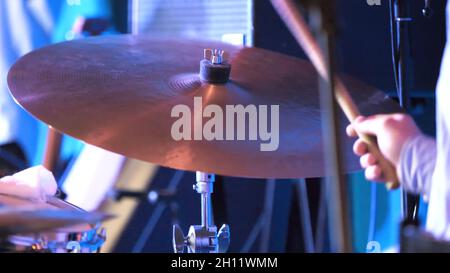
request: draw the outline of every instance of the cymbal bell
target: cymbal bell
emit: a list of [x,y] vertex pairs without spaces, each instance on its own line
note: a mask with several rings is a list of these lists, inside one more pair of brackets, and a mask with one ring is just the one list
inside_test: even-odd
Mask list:
[[[151,38],[144,36],[120,35],[91,38],[53,45],[28,54],[15,64],[8,75],[8,82],[12,95],[21,106],[37,118],[50,125],[57,130],[93,145],[130,157],[181,170],[200,171],[222,175],[259,178],[299,178],[324,176],[322,139],[318,90],[318,77],[313,67],[304,60],[257,48],[238,47],[218,42]],[[195,98],[200,98],[203,109],[209,105],[216,105],[223,109],[230,105],[279,106],[279,145],[275,151],[261,151],[261,141],[243,140],[175,140],[172,133],[173,126],[177,119],[170,114],[177,105],[184,105],[191,109],[195,109]],[[362,114],[387,113],[401,111],[397,103],[385,97],[384,93],[350,77],[342,76]],[[232,65],[230,80],[224,84],[211,84],[203,81],[198,74],[204,48],[223,49],[229,54],[228,62]],[[351,141],[345,137],[344,129],[347,122],[341,113],[342,148],[344,153],[345,173],[360,169],[358,159],[352,154]]]

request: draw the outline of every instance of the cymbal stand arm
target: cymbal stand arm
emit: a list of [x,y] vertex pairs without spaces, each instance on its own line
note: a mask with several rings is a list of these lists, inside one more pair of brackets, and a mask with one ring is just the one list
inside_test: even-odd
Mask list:
[[197,181],[193,188],[196,191],[201,195],[201,225],[206,228],[210,227],[213,223],[211,211],[212,202],[211,201],[211,195],[213,192],[213,184],[215,181],[215,175],[199,172],[196,173]]
[[213,192],[213,185],[215,181],[215,176],[216,175],[197,171],[196,176],[197,183],[192,188],[201,195],[201,225],[194,225],[190,227],[188,235],[185,237],[181,229],[178,225],[173,225],[173,241],[174,251],[177,253],[182,253],[186,251],[189,253],[223,253],[227,251],[230,243],[230,235],[229,226],[225,224],[218,231],[213,221],[211,195]]

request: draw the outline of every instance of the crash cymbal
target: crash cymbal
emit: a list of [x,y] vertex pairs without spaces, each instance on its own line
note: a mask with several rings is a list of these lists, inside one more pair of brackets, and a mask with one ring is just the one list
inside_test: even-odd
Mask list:
[[[242,48],[216,42],[164,39],[135,36],[106,36],[62,43],[38,50],[20,59],[13,67],[8,76],[8,83],[12,94],[20,105],[37,118],[64,133],[99,147],[130,157],[181,170],[200,171],[224,175],[260,178],[295,178],[324,176],[323,156],[317,74],[309,63],[300,59],[257,48]],[[200,97],[203,107],[214,104],[223,109],[228,105],[254,105],[259,111],[258,119],[262,116],[259,106],[266,105],[270,112],[274,105],[279,105],[279,145],[275,151],[261,151],[261,141],[245,140],[187,140],[175,141],[171,132],[172,127],[177,120],[170,115],[176,105],[185,105],[194,112],[194,97]],[[362,113],[367,114],[400,111],[398,105],[385,97],[383,93],[356,80],[344,76],[343,78]],[[232,65],[230,81],[225,84],[210,84],[200,80],[198,74],[204,48],[221,48],[229,54],[228,62]],[[358,160],[351,152],[351,140],[343,137],[342,142],[345,158],[345,172],[360,169]],[[202,127],[192,119],[192,130],[201,138]],[[344,137],[345,119],[341,114],[341,132]],[[209,119],[204,118],[203,126]]]
[[36,232],[47,231],[81,224],[98,222],[105,217],[97,213],[91,213],[76,211],[69,211],[50,209],[31,210],[18,208],[0,208],[0,235],[27,234]]
[[97,212],[89,213],[78,209],[67,207],[63,209],[56,206],[52,203],[37,203],[27,200],[0,194],[0,236],[19,234],[26,234],[60,229],[66,227],[95,224],[110,218],[112,216]]

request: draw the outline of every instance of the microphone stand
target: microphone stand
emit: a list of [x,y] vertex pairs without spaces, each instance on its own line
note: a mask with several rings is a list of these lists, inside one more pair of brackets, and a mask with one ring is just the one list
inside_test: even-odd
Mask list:
[[[409,0],[390,0],[391,24],[393,26],[392,31],[394,63],[394,70],[400,106],[407,112],[410,110],[410,96],[407,81],[408,70],[407,69],[407,64],[409,60],[410,43],[409,36],[409,23],[412,22],[412,18],[408,16]],[[403,225],[418,225],[418,215],[420,196],[418,195],[408,193],[402,190]]]

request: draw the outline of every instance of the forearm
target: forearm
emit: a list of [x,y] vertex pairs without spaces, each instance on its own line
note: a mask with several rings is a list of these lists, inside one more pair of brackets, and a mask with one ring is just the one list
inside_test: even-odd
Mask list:
[[400,156],[398,170],[401,182],[404,189],[412,193],[421,194],[426,200],[429,195],[431,186],[432,176],[435,168],[436,156],[436,143],[434,139],[425,135],[421,135],[409,140],[404,144]]

